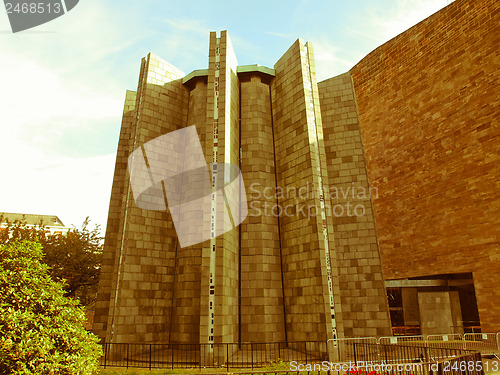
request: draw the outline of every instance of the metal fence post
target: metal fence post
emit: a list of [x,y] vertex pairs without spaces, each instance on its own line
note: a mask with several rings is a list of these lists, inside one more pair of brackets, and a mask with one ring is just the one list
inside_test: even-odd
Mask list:
[[254,363],[253,348],[253,343],[250,343],[251,351],[251,356],[252,368],[252,372],[254,369]]
[[426,343],[425,348],[425,359],[424,357],[425,362],[431,362],[431,359],[429,353],[429,348],[428,343]]
[[353,342],[354,362],[355,365],[357,365],[357,359],[356,346],[356,342]]
[[126,349],[126,367],[128,370],[129,366],[129,345],[127,342],[126,346],[127,344]]
[[104,351],[104,368],[106,368],[107,364],[107,343],[105,342],[103,343]]
[[151,364],[152,358],[152,344],[149,344],[149,370],[151,370],[152,366],[152,362]]
[[306,365],[308,363],[307,348],[307,342],[304,342],[305,350],[304,349],[305,353],[305,361]]
[[229,351],[228,346],[229,348],[229,343],[226,343],[226,369],[228,373],[229,371]]
[[174,351],[172,345],[173,344],[168,345],[170,346],[171,352],[171,367],[173,370],[174,366]]

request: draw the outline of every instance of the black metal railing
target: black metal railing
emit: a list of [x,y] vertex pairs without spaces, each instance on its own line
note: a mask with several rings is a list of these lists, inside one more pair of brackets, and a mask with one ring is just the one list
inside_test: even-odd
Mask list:
[[306,341],[308,342],[268,343],[249,343],[185,344],[144,344],[122,343],[103,343],[104,355],[101,360],[101,366],[121,367],[162,368],[227,368],[258,368],[282,362],[296,361],[303,363],[321,362],[328,359],[326,342]]
[[[479,352],[465,349],[461,347],[456,348],[444,346],[440,346],[436,343],[416,342],[410,342],[402,344],[384,344],[369,342],[346,341],[340,340],[331,352],[335,360],[340,363],[353,362],[360,370],[373,368],[373,364],[379,364],[378,368],[380,373],[397,374],[409,373],[426,375],[438,371],[442,371],[451,365],[456,368],[459,361],[464,368],[463,360],[469,361],[467,367],[466,371],[455,373],[476,375],[480,373],[476,371],[468,371],[472,368],[471,361],[474,361],[475,369],[482,367],[481,356]],[[360,374],[365,373],[361,370]]]
[[419,324],[415,324],[417,325],[396,326],[392,326],[392,331],[394,336],[420,335],[421,333],[421,328]]
[[435,343],[430,343],[420,342],[400,344],[381,344],[358,342],[351,342],[349,343],[344,343],[342,349],[340,346],[338,360],[342,362],[352,361],[355,363],[360,362],[382,362],[389,363],[434,362],[449,358],[457,357],[471,353],[472,351],[461,348],[455,348],[440,346]]
[[[154,369],[178,368],[199,369],[224,368],[228,373],[230,369],[258,369],[271,365],[282,365],[278,368],[289,369],[292,362],[303,365],[308,364],[335,363],[355,363],[360,370],[376,364],[390,366],[391,370],[379,366],[380,373],[395,374],[411,373],[415,375],[453,375],[457,374],[484,375],[478,369],[482,365],[480,353],[462,348],[439,347],[436,343],[414,342],[399,344],[383,344],[371,342],[359,342],[340,339],[335,344],[315,341],[280,343],[251,343],[185,344],[153,344],[103,343],[104,355],[101,360],[101,365],[105,367],[134,367]],[[463,361],[467,362],[467,371],[459,372],[464,366]],[[452,374],[448,374],[448,367],[456,371]],[[475,365],[473,370],[471,366],[472,361]]]

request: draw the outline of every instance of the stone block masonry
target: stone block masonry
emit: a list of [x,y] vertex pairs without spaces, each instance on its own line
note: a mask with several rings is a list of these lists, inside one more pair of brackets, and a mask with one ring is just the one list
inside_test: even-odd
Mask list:
[[385,336],[391,334],[387,322],[387,297],[383,284],[382,267],[377,238],[371,198],[378,199],[378,192],[370,186],[367,173],[353,84],[350,73],[346,73],[324,81],[318,84],[324,132],[324,138],[328,173],[333,189],[330,193],[331,214],[338,258],[340,294],[343,308],[343,316],[344,332],[347,337],[368,336]]
[[[312,44],[297,40],[272,69],[258,66],[238,67],[227,31],[210,34],[208,69],[196,71],[187,75],[152,54],[143,59],[137,93],[128,92],[119,144],[105,245],[105,261],[102,271],[94,329],[106,342],[134,342],[207,343],[320,341],[350,335],[388,334],[390,325],[370,200],[362,201],[368,215],[354,224],[356,228],[347,230],[342,218],[334,218],[329,210],[333,184],[341,183],[336,176],[345,169],[339,161],[332,168],[330,144],[334,138],[347,139],[342,133],[335,135],[331,130],[338,126],[323,109],[334,99],[318,90]],[[241,225],[215,238],[184,248],[180,247],[169,211],[149,211],[138,208],[133,199],[127,173],[127,159],[130,153],[156,137],[195,124],[207,163],[230,163],[241,168],[250,212]],[[358,151],[351,155],[354,164],[350,176],[368,186],[363,154]],[[351,142],[354,149],[362,147],[357,135]],[[357,114],[350,98],[350,112],[357,120]]]

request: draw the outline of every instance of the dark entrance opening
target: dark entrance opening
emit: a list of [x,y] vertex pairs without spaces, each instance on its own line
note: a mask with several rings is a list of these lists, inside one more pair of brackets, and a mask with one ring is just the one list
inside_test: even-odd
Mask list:
[[391,322],[394,335],[444,334],[461,333],[480,333],[481,329],[472,273],[459,273],[455,274],[441,274],[395,280],[386,280],[386,285]]

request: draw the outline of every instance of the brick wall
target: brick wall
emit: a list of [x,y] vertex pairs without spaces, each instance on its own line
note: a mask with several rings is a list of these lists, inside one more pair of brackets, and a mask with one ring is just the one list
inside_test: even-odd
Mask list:
[[375,50],[358,63],[352,70],[370,182],[379,190],[379,198],[373,201],[385,274],[387,278],[395,278],[459,272],[473,272],[478,305],[483,331],[500,331],[498,316],[500,275],[500,141],[498,83],[500,67],[499,47],[500,29],[499,2],[488,0],[456,0],[448,6]]

